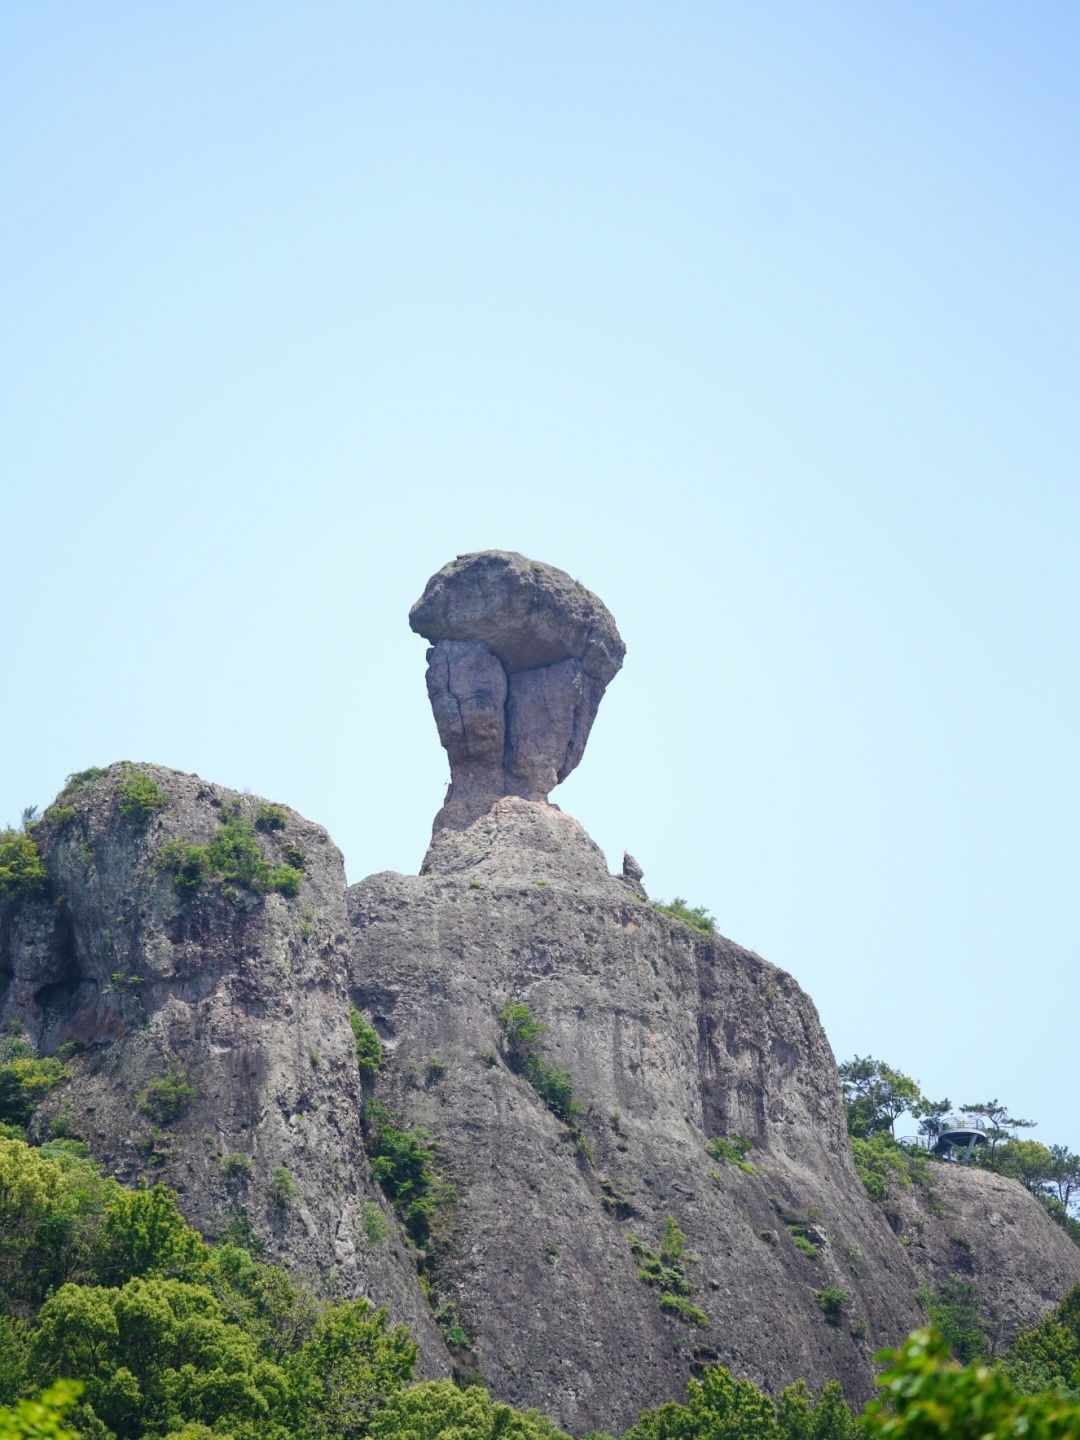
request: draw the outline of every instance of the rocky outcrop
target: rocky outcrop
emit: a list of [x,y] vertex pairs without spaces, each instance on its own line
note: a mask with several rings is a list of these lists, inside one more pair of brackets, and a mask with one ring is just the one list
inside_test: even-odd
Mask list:
[[[419,876],[377,874],[346,890],[340,856],[323,831],[292,812],[159,767],[115,766],[63,794],[34,832],[48,871],[48,894],[0,907],[1,1020],[20,1023],[45,1055],[73,1049],[70,1081],[37,1111],[39,1136],[58,1115],[121,1180],[164,1179],[204,1234],[249,1224],[277,1259],[332,1294],[368,1294],[413,1329],[428,1376],[478,1369],[498,1398],[542,1409],[573,1432],[627,1427],[643,1407],[681,1396],[689,1374],[718,1360],[772,1392],[801,1377],[816,1388],[836,1376],[853,1402],[872,1392],[875,1352],[922,1321],[919,1292],[959,1273],[976,1280],[1002,1345],[1080,1282],[1080,1252],[1016,1183],[956,1166],[932,1166],[930,1191],[912,1185],[875,1207],[854,1170],[835,1062],[811,1001],[790,976],[720,935],[701,933],[648,901],[642,866],[627,853],[617,877],[580,824],[546,802],[550,789],[580,761],[601,694],[621,663],[624,646],[604,605],[563,573],[502,551],[461,557],[430,580],[410,619],[430,641],[428,687],[453,779]],[[437,1219],[405,1235],[372,1178],[358,1116],[367,1084],[369,1132],[421,1130],[419,1150],[434,1152],[430,1195]],[[380,1076],[360,1082],[349,1002],[377,1029],[385,1054]],[[163,1083],[177,1104],[167,1115],[159,1103]]]
[[954,1163],[932,1165],[929,1170],[930,1189],[914,1185],[892,1191],[888,1203],[890,1218],[907,1249],[908,1257],[927,1290],[933,1293],[954,1277],[974,1282],[980,1298],[982,1314],[996,1354],[1000,1354],[1022,1331],[1034,1327],[1080,1280],[1080,1249],[1019,1182],[1004,1176]]
[[433,576],[409,614],[412,628],[429,640],[427,686],[440,737],[451,764],[451,784],[433,830],[466,827],[505,794],[540,801],[579,764],[605,688],[621,666],[625,648],[612,617],[599,599],[563,572],[511,552],[487,551],[461,556]]
[[[186,1217],[207,1235],[219,1234],[238,1217],[263,1237],[269,1253],[332,1294],[369,1294],[412,1327],[430,1373],[448,1373],[449,1359],[418,1286],[397,1225],[369,1171],[359,1131],[360,1084],[348,1012],[345,886],[341,855],[321,828],[288,811],[160,767],[120,765],[63,797],[34,831],[48,868],[51,893],[3,918],[0,968],[8,975],[3,1020],[20,1023],[45,1055],[74,1046],[70,1080],[39,1113],[36,1124],[47,1134],[50,1114],[70,1106],[69,1128],[88,1142],[95,1158],[123,1182],[160,1179],[176,1189]],[[258,883],[208,874],[183,895],[161,860],[170,843],[204,847],[225,836],[263,858],[266,881],[286,867],[303,872],[298,894],[288,896]],[[167,1121],[151,1097],[154,1081],[179,1080],[193,1092],[180,1113]],[[372,1244],[364,1208],[375,1206],[391,1238]],[[297,1194],[282,1197],[273,1176],[279,1167],[291,1176]],[[143,784],[144,813],[127,798],[133,775]]]
[[[812,1004],[789,976],[721,937],[703,935],[663,915],[607,869],[603,856],[576,821],[551,807],[506,797],[466,830],[436,835],[422,876],[376,875],[349,889],[353,999],[373,1020],[392,1059],[380,1088],[390,1106],[433,1133],[451,1167],[458,1198],[439,1281],[473,1340],[476,1363],[497,1394],[518,1404],[537,1405],[574,1430],[628,1426],[642,1406],[679,1394],[694,1366],[718,1360],[774,1391],[801,1375],[817,1386],[838,1375],[853,1399],[870,1393],[874,1351],[920,1322],[916,1275],[881,1212],[872,1205],[853,1169],[833,1057]],[[569,1074],[584,1110],[571,1126],[558,1119],[512,1062],[498,1017],[509,1002],[522,1002],[544,1026],[543,1057]],[[635,1240],[657,1254],[669,1215],[688,1236],[687,1305],[701,1311],[707,1330],[661,1306],[662,1289],[642,1282]],[[708,1141],[738,1135],[752,1142],[745,1163],[710,1155]],[[827,1314],[818,1295],[834,1289],[848,1297],[836,1314]]]

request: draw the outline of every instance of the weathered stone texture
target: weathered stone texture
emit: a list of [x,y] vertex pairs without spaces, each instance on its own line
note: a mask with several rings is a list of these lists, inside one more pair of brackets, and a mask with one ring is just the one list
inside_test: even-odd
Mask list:
[[[35,830],[51,876],[51,895],[7,919],[0,942],[0,967],[10,974],[2,1018],[20,1020],[45,1054],[72,1040],[85,1047],[70,1062],[73,1078],[43,1109],[38,1123],[47,1124],[50,1109],[71,1103],[79,1133],[109,1172],[126,1182],[159,1178],[177,1190],[185,1216],[205,1234],[217,1234],[235,1215],[244,1214],[268,1243],[268,1254],[334,1294],[369,1294],[412,1327],[431,1373],[447,1373],[449,1360],[418,1287],[393,1216],[370,1176],[359,1130],[360,1085],[348,1015],[345,886],[341,856],[322,829],[287,810],[285,827],[259,836],[269,860],[283,863],[282,840],[305,853],[303,887],[295,899],[205,884],[194,898],[182,900],[154,858],[169,838],[205,845],[228,813],[256,818],[258,801],[160,767],[142,766],[169,802],[144,828],[122,818],[117,790],[122,766],[64,800],[77,812],[61,829],[46,820]],[[187,1113],[159,1133],[137,1098],[151,1078],[182,1074],[196,1091]],[[372,1247],[361,1224],[364,1203],[385,1209],[392,1240]],[[288,1168],[300,1191],[287,1207],[274,1201],[270,1178],[276,1166]],[[235,1152],[251,1161],[248,1177],[228,1178],[220,1159]]]
[[[539,1406],[575,1430],[628,1425],[642,1406],[679,1394],[694,1364],[718,1359],[774,1391],[801,1375],[817,1386],[838,1375],[853,1398],[870,1393],[873,1350],[919,1323],[916,1277],[881,1212],[871,1204],[853,1169],[833,1057],[810,1001],[789,977],[751,953],[662,916],[607,870],[601,853],[576,821],[549,807],[507,797],[466,831],[437,834],[420,877],[376,875],[349,889],[353,998],[372,1018],[393,1058],[384,1084],[391,1103],[437,1136],[459,1193],[444,1281],[474,1338],[479,1368],[502,1398]],[[543,1053],[575,1078],[591,1160],[500,1053],[499,1011],[520,999],[547,1025]],[[669,1213],[688,1234],[698,1304],[712,1320],[708,1331],[691,1328],[660,1312],[657,1292],[642,1285],[629,1247],[632,1233],[656,1249]],[[737,1132],[753,1139],[752,1174],[708,1157],[706,1140]],[[828,1238],[815,1258],[799,1251],[780,1212],[815,1222]],[[847,1290],[853,1302],[842,1326],[829,1325],[813,1293],[831,1285]],[[448,1067],[435,1084],[425,1079],[431,1054]],[[868,1323],[864,1338],[850,1333],[860,1318]]]
[[561,571],[510,552],[488,551],[459,557],[432,577],[410,614],[411,627],[434,643],[428,653],[427,686],[440,737],[451,764],[451,786],[433,829],[464,828],[506,794],[542,801],[580,762],[604,690],[621,665],[625,648],[611,615],[596,596]]
[[[428,1376],[475,1362],[497,1398],[542,1409],[572,1431],[625,1429],[643,1407],[680,1396],[694,1368],[719,1361],[772,1392],[801,1377],[817,1388],[836,1376],[854,1402],[872,1393],[875,1350],[898,1341],[924,1317],[917,1293],[957,1273],[977,1281],[1002,1346],[1080,1283],[1080,1252],[1016,1182],[954,1166],[931,1166],[932,1194],[912,1185],[875,1207],[855,1173],[835,1062],[812,1003],[790,976],[719,935],[705,935],[655,910],[631,855],[616,878],[582,826],[546,799],[580,760],[602,694],[622,662],[623,644],[605,606],[565,574],[510,552],[461,556],[431,579],[410,620],[429,641],[427,687],[453,778],[419,877],[377,874],[346,891],[340,855],[322,830],[290,812],[258,842],[275,865],[303,850],[303,888],[295,899],[207,882],[186,900],[157,862],[166,840],[207,844],[228,814],[256,819],[260,802],[158,767],[144,767],[168,801],[142,828],[120,813],[121,766],[63,800],[75,813],[36,830],[50,876],[49,897],[0,914],[0,969],[10,977],[0,1018],[21,1020],[44,1054],[76,1040],[72,1084],[45,1102],[36,1124],[67,1101],[96,1158],[121,1179],[160,1178],[177,1189],[185,1214],[208,1235],[243,1213],[277,1258],[332,1293],[370,1295],[413,1329]],[[450,1356],[418,1284],[415,1254],[371,1178],[358,1119],[362,1095],[348,1013],[350,999],[371,1018],[386,1050],[376,1095],[409,1126],[426,1126],[457,1193],[425,1262],[471,1338],[471,1354]],[[583,1110],[573,1127],[555,1117],[506,1053],[498,1016],[509,1001],[523,1001],[544,1025],[543,1058],[570,1074]],[[708,1329],[682,1323],[639,1278],[632,1237],[657,1251],[669,1216],[689,1237],[687,1271]],[[139,1104],[145,1085],[160,1074],[182,1074],[196,1090],[189,1110],[159,1135]],[[746,1166],[708,1154],[710,1139],[739,1136],[752,1142]],[[366,1239],[363,1206],[379,1205],[391,1236],[382,1245]],[[293,1204],[275,1202],[270,1178],[283,1165],[300,1186]],[[831,1288],[850,1297],[838,1323],[830,1323],[816,1296]],[[227,1177],[219,1161],[234,1152],[251,1161],[248,1177]]]
[[928,1290],[934,1290],[952,1276],[975,1282],[998,1355],[1023,1331],[1036,1325],[1080,1280],[1080,1249],[1021,1184],[1004,1176],[958,1164],[936,1164],[931,1168],[932,1192],[913,1186],[893,1190],[888,1203],[892,1222],[908,1245],[908,1257]]

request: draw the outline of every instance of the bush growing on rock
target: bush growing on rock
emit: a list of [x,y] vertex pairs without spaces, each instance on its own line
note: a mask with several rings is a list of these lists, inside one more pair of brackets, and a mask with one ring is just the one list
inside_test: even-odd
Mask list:
[[537,1043],[548,1027],[535,1019],[523,1002],[509,1002],[498,1018],[503,1033],[508,1065],[526,1079],[549,1109],[581,1137],[575,1121],[585,1108],[574,1096],[573,1076],[540,1055]]
[[184,1114],[196,1092],[182,1075],[171,1074],[153,1078],[139,1097],[140,1108],[159,1125],[169,1124]]
[[274,1168],[271,1175],[270,1188],[273,1197],[280,1205],[286,1205],[300,1192],[296,1181],[286,1167],[279,1166]]
[[839,1324],[842,1314],[850,1302],[850,1298],[845,1291],[837,1287],[830,1287],[814,1292],[818,1305],[831,1324]]
[[921,1291],[920,1296],[930,1322],[946,1343],[953,1358],[963,1364],[986,1358],[990,1352],[990,1330],[982,1314],[981,1297],[976,1283],[958,1276],[951,1276],[935,1292]]
[[373,1176],[392,1202],[411,1238],[421,1248],[428,1242],[438,1206],[454,1202],[453,1189],[437,1174],[435,1153],[430,1134],[421,1127],[411,1131],[402,1127],[399,1117],[393,1116],[380,1101],[369,1101],[362,1113],[362,1123]]
[[382,1047],[377,1033],[359,1010],[354,1006],[350,1006],[350,1024],[355,1042],[357,1062],[360,1070],[370,1077],[374,1077],[380,1071],[383,1058]]
[[28,831],[9,828],[0,832],[0,905],[13,905],[44,893],[48,887],[48,874],[32,835]]
[[70,793],[79,791],[87,785],[107,775],[107,767],[89,767],[81,771],[74,772],[68,775],[62,793]]
[[131,769],[117,785],[121,816],[137,827],[145,826],[155,813],[167,807],[168,796],[149,775],[139,769]]
[[716,932],[716,922],[710,912],[703,906],[690,907],[682,897],[676,896],[670,903],[654,902],[654,908],[661,913],[688,925],[700,934],[711,935]]
[[712,1158],[721,1162],[729,1162],[749,1174],[754,1173],[754,1167],[746,1158],[752,1148],[752,1142],[746,1137],[736,1132],[728,1136],[713,1138],[706,1143],[706,1152]]
[[172,874],[174,888],[183,899],[192,898],[205,882],[218,884],[225,894],[229,887],[238,887],[257,893],[276,891],[290,898],[298,894],[303,881],[303,871],[292,864],[274,866],[263,854],[254,824],[236,812],[223,823],[208,845],[197,845],[175,839],[166,842],[157,850],[156,863],[158,869]]
[[509,1002],[497,1018],[504,1035],[508,1062],[516,1069],[521,1070],[535,1049],[535,1044],[546,1031],[548,1027],[535,1019],[525,1004],[520,1002]]
[[246,1179],[251,1172],[251,1162],[248,1157],[236,1152],[232,1152],[221,1157],[219,1163],[221,1169],[227,1178],[241,1180]]

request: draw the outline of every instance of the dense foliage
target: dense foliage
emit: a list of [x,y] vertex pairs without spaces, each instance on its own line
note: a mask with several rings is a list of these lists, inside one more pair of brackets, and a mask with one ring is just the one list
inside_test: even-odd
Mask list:
[[[406,1332],[365,1301],[320,1305],[279,1271],[232,1242],[209,1245],[186,1225],[164,1187],[131,1191],[101,1175],[77,1141],[53,1141],[37,1150],[16,1139],[0,1138],[0,1282],[10,1307],[0,1320],[0,1440],[256,1440],[302,1436],[316,1440],[561,1440],[545,1418],[493,1402],[481,1385],[460,1389],[449,1381],[410,1385],[417,1350]],[[790,1386],[775,1402],[717,1365],[690,1384],[685,1404],[663,1404],[642,1414],[624,1440],[932,1440],[1017,1436],[1057,1440],[1080,1434],[1080,1289],[993,1367],[950,1363],[946,1339],[921,1331],[887,1359],[881,1399],[860,1417],[851,1415],[835,1382],[816,1398],[801,1384]],[[368,1123],[382,1129],[386,1175],[408,1203],[432,1183],[433,1153],[422,1138],[369,1115]],[[670,1219],[657,1253],[635,1246],[644,1281],[676,1299],[687,1288],[685,1236]],[[822,1309],[843,1309],[842,1296],[821,1291]],[[464,1339],[450,1316],[447,1335],[457,1345]]]
[[669,903],[654,901],[654,906],[659,912],[688,925],[699,933],[709,935],[716,933],[716,920],[704,906],[689,906],[683,898],[677,896]]
[[[205,882],[219,885],[226,898],[238,887],[256,893],[278,892],[290,898],[298,894],[303,881],[303,872],[298,863],[274,865],[264,854],[257,835],[256,824],[241,815],[238,810],[227,817],[208,845],[198,845],[179,840],[166,841],[158,850],[156,861],[158,868],[173,875],[173,885],[179,895],[186,899],[196,894]],[[289,854],[290,861],[303,861],[297,846]]]
[[585,1107],[575,1098],[573,1076],[544,1057],[540,1049],[540,1038],[548,1028],[533,1017],[527,1006],[520,1002],[510,1002],[498,1016],[503,1035],[507,1064],[527,1080],[549,1110],[581,1137],[578,1118]]
[[32,1395],[59,1376],[80,1381],[85,1388],[69,1423],[93,1440],[135,1440],[176,1434],[188,1426],[206,1426],[235,1440],[282,1440],[299,1433],[321,1440],[364,1435],[371,1417],[412,1375],[416,1349],[404,1328],[391,1329],[385,1313],[362,1301],[319,1307],[279,1272],[234,1245],[209,1246],[185,1224],[171,1195],[160,1186],[133,1192],[100,1175],[77,1141],[53,1142],[36,1150],[17,1140],[0,1139],[0,1281],[14,1313],[0,1318],[0,1400],[10,1404]]
[[725,1368],[717,1366],[689,1384],[686,1404],[669,1403],[644,1412],[623,1440],[857,1440],[863,1433],[844,1401],[839,1385],[834,1382],[827,1386],[816,1403],[804,1384],[788,1386],[776,1404],[748,1381],[734,1379]]
[[865,1434],[887,1440],[1021,1440],[1075,1440],[1080,1433],[1080,1406],[1075,1398],[1060,1390],[1025,1393],[1014,1386],[1006,1366],[993,1367],[978,1363],[962,1368],[950,1362],[947,1343],[932,1331],[918,1331],[896,1352],[886,1352],[887,1367],[879,1382],[883,1388],[882,1398],[869,1408],[864,1418]]
[[35,841],[29,829],[16,830],[9,828],[0,831],[0,905],[17,903],[43,893],[48,887],[48,874]]

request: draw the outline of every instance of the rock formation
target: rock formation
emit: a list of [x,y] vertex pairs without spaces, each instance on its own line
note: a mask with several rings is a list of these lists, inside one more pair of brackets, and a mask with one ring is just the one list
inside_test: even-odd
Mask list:
[[[601,696],[624,656],[616,625],[601,602],[556,570],[499,551],[460,558],[431,579],[411,624],[430,639],[428,686],[453,781],[420,875],[375,874],[346,890],[341,858],[324,831],[290,811],[157,767],[114,766],[63,795],[34,832],[48,871],[48,894],[0,909],[1,1020],[20,1023],[45,1055],[72,1043],[71,1080],[38,1109],[37,1136],[59,1111],[107,1169],[125,1181],[161,1179],[176,1189],[186,1215],[209,1236],[240,1218],[265,1240],[270,1255],[333,1294],[368,1294],[414,1331],[425,1376],[479,1370],[497,1398],[540,1408],[573,1432],[627,1427],[642,1407],[680,1396],[690,1373],[717,1360],[773,1392],[801,1377],[816,1388],[836,1376],[855,1402],[872,1391],[876,1349],[896,1342],[924,1316],[918,1292],[957,1274],[976,1280],[1003,1345],[1080,1282],[1080,1252],[1018,1183],[954,1166],[929,1166],[930,1195],[912,1185],[873,1205],[854,1168],[834,1059],[812,1003],[791,977],[718,934],[702,934],[649,902],[640,865],[627,853],[617,877],[580,824],[545,799],[580,759]],[[409,1239],[372,1178],[359,1117],[366,1090],[388,1118],[429,1133],[442,1180],[432,1231]],[[350,1000],[379,1032],[385,1057],[380,1075],[361,1080],[350,1022]],[[164,1121],[147,1102],[155,1081],[170,1077],[191,1087],[186,1109]],[[521,1005],[539,1026],[526,1047],[512,1027]],[[299,1188],[286,1205],[272,1178],[280,1166]],[[146,804],[132,803],[136,775]]]
[[[73,1044],[72,1082],[57,1091],[35,1120],[46,1136],[51,1112],[70,1105],[74,1129],[108,1171],[127,1183],[159,1179],[176,1189],[186,1217],[207,1235],[217,1235],[240,1216],[266,1241],[269,1257],[303,1271],[334,1294],[376,1296],[413,1329],[432,1373],[447,1373],[450,1362],[421,1294],[392,1212],[372,1180],[360,1134],[360,1084],[349,1021],[344,874],[341,855],[324,831],[294,813],[160,767],[115,765],[49,811],[34,832],[50,874],[50,894],[0,918],[0,969],[8,979],[2,1010],[46,1055]],[[209,876],[185,896],[160,861],[169,843],[204,846],[220,835],[228,821],[233,835],[246,832],[270,865],[293,861],[302,867],[302,888],[292,897]],[[144,1106],[148,1085],[167,1076],[182,1079],[193,1091],[185,1112],[164,1126]],[[134,773],[157,789],[159,809],[141,818],[125,813],[125,788]],[[278,1202],[271,1179],[277,1166],[288,1170],[299,1190],[287,1207]],[[364,1206],[378,1206],[393,1242],[369,1242]]]
[[511,552],[487,551],[458,557],[432,577],[409,614],[412,629],[434,643],[427,653],[427,687],[440,738],[451,763],[451,784],[433,830],[466,827],[506,794],[541,802],[580,762],[603,692],[620,667],[626,650],[611,615],[597,597],[563,572]]

